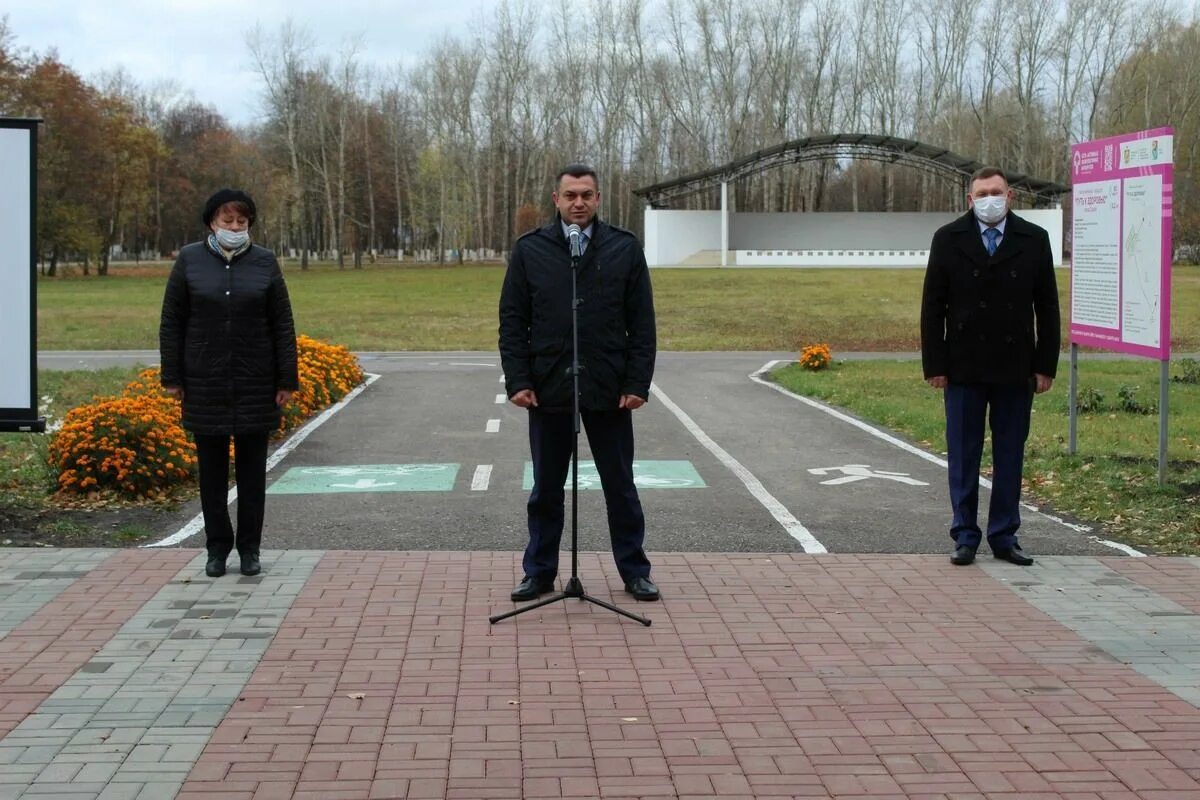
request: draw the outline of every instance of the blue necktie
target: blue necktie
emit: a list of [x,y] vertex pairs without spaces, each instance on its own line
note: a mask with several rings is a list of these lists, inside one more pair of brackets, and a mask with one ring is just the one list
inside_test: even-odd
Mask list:
[[986,246],[989,256],[994,255],[998,246],[998,240],[1001,234],[997,228],[989,228],[984,231],[984,236],[986,240]]
[[581,234],[580,251],[581,255],[586,252],[589,242],[589,238],[587,234]]

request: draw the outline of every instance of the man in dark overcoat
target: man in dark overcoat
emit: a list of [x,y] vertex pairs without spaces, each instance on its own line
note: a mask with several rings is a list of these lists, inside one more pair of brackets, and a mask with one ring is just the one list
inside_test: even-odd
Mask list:
[[575,439],[572,322],[572,261],[567,236],[569,226],[580,226],[583,252],[577,267],[580,417],[602,483],[613,555],[626,590],[638,600],[657,600],[660,591],[650,578],[651,565],[643,549],[645,522],[633,475],[634,442],[632,412],[648,401],[656,355],[656,328],[650,277],[642,247],[631,233],[597,218],[600,194],[595,170],[584,164],[572,164],[559,173],[552,197],[557,213],[549,225],[524,234],[515,243],[504,280],[499,307],[499,345],[508,398],[516,406],[527,409],[534,484],[527,503],[528,541],[523,561],[524,577],[511,594],[513,600],[527,600],[552,590],[557,573],[560,543],[564,525],[564,490]]
[[993,477],[987,529],[988,544],[995,557],[1026,567],[1034,562],[1021,548],[1017,536],[1020,521],[1019,505],[1025,443],[1028,436],[1033,395],[1050,389],[1056,374],[1060,341],[1058,296],[1048,231],[1011,212],[1013,193],[1002,170],[986,166],[973,174],[967,197],[970,210],[934,233],[924,283],[921,316],[922,361],[925,381],[944,392],[950,497],[953,515],[950,534],[956,545],[951,561],[958,566],[972,563],[983,536],[977,520],[980,468],[986,421],[991,427],[993,453]]

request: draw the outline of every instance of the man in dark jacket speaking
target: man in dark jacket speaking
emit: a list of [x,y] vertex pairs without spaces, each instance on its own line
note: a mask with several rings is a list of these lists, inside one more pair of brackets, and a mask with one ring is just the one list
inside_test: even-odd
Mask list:
[[650,276],[641,245],[631,233],[601,221],[596,215],[600,197],[596,172],[587,165],[573,163],[560,172],[552,198],[558,213],[548,226],[522,234],[513,247],[499,303],[499,346],[509,401],[528,410],[534,485],[527,504],[529,539],[523,560],[524,578],[511,594],[513,600],[528,600],[553,589],[564,522],[564,489],[574,444],[572,353],[572,261],[566,233],[569,225],[578,225],[583,233],[583,254],[578,267],[579,398],[582,422],[603,487],[614,559],[627,590],[638,600],[656,600],[660,593],[650,578],[651,565],[643,549],[645,522],[633,475],[634,442],[631,413],[648,400],[656,354],[656,330]]
[[977,521],[980,466],[986,420],[992,432],[993,472],[987,531],[988,544],[995,557],[1024,567],[1034,562],[1020,547],[1017,536],[1024,449],[1029,430],[1033,394],[1050,390],[1056,372],[1059,352],[1059,308],[1051,245],[1046,230],[1009,211],[1013,195],[1003,171],[986,166],[973,174],[968,193],[969,212],[934,233],[924,284],[921,320],[923,375],[932,387],[944,390],[950,497],[953,515],[950,533],[955,542],[954,565],[971,564],[983,536]]

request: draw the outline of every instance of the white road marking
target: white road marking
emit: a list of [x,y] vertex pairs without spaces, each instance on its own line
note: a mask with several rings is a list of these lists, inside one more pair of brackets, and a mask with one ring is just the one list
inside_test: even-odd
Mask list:
[[486,433],[495,433],[499,432],[500,426],[500,419],[488,419],[486,427]]
[[[272,453],[266,464],[267,473],[280,462],[322,424],[347,405],[373,383],[382,376],[378,374],[367,373],[365,382],[350,392],[341,400],[328,408],[294,433]],[[157,542],[143,545],[141,547],[164,547],[176,545],[199,533],[204,527],[202,514],[198,514],[176,532]],[[235,485],[228,493],[228,501],[231,505],[237,496],[237,489]]]
[[[791,363],[783,360],[772,360],[748,377],[752,380],[832,416],[907,452],[944,468],[949,468],[946,460],[914,446],[868,424],[815,400],[795,393],[761,376],[783,363]],[[1094,529],[1090,526],[1071,523],[1056,516],[1044,512],[1029,503],[1021,502],[1022,508],[1080,533],[1089,533]],[[1088,536],[1092,541],[1136,557],[1146,557],[1146,554],[1127,545],[1093,536]],[[980,485],[990,490],[992,485],[989,479],[980,476]]]
[[506,402],[507,398],[505,394],[501,393],[496,395],[494,400],[495,404],[502,404]]
[[652,384],[651,389],[660,402],[677,417],[688,431],[708,450],[740,479],[747,489],[768,511],[778,521],[788,534],[798,541],[807,553],[824,553],[828,551],[812,534],[780,501],[770,494],[757,478],[743,465],[714,441],[678,406],[666,396],[656,384]]
[[493,466],[489,464],[487,465],[477,465],[472,478],[471,487],[471,491],[486,491],[489,487]]

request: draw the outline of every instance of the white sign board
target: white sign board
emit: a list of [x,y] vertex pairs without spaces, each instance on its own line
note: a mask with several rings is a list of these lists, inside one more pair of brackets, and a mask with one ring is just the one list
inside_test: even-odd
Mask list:
[[44,425],[37,419],[35,313],[34,250],[34,232],[36,157],[36,120],[0,119],[0,272],[0,414],[0,431],[41,430]]

